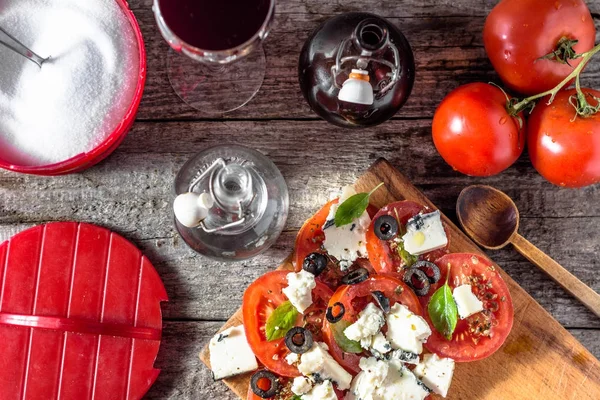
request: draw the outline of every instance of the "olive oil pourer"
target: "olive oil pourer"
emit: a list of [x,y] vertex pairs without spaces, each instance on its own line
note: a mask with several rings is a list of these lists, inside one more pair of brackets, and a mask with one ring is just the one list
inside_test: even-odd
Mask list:
[[410,94],[414,80],[414,59],[409,43],[401,32],[390,22],[373,14],[361,13],[347,13],[329,19],[311,35],[305,44],[300,57],[299,68],[299,78],[302,91],[312,109],[327,121],[340,126],[350,127],[371,126],[381,123],[390,118],[401,108]]
[[10,49],[28,59],[37,65],[41,68],[43,63],[47,61],[51,57],[43,58],[35,53],[6,31],[0,26],[0,43]]
[[173,205],[177,230],[189,246],[199,253],[211,258],[227,261],[243,260],[258,255],[270,247],[279,236],[286,222],[289,204],[287,184],[277,168],[268,158],[256,151],[239,145],[223,145],[210,148],[200,153],[187,162],[177,176],[175,186],[177,196]]

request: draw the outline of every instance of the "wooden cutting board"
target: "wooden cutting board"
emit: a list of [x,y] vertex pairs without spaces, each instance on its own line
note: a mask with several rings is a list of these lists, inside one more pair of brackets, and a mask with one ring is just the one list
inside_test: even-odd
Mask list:
[[[600,400],[600,362],[511,278],[500,268],[501,273],[510,290],[514,305],[514,326],[504,345],[493,356],[481,361],[457,364],[452,384],[449,391],[448,399],[480,399],[501,400],[505,399],[566,400]],[[371,196],[371,203],[379,207],[391,202],[404,199],[418,202],[436,208],[409,180],[384,159],[378,159],[355,184],[357,191],[366,193],[382,181],[386,184]],[[450,252],[469,252],[485,255],[466,235],[447,218],[442,216],[449,229]],[[223,380],[240,398],[246,399],[251,374]],[[240,308],[222,328],[242,324],[242,316]],[[208,346],[200,353],[200,359],[209,367]],[[281,268],[292,268],[289,259]],[[316,210],[321,205],[314,205]]]

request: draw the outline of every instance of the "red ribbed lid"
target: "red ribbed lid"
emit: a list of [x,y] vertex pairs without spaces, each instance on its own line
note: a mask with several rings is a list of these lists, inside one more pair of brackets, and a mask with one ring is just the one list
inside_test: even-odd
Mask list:
[[153,366],[160,344],[162,328],[161,301],[167,301],[167,295],[162,282],[155,269],[136,247],[119,235],[94,225],[79,223],[52,223],[25,230],[0,246],[0,399],[140,399],[155,381],[159,373]]

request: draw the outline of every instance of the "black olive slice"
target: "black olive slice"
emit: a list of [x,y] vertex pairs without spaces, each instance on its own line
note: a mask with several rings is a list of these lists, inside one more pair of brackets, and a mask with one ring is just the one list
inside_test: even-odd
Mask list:
[[437,283],[441,277],[441,273],[439,267],[435,264],[431,262],[423,260],[419,260],[414,265],[413,263],[412,268],[417,268],[425,273],[430,283],[433,284]]
[[361,267],[347,274],[341,278],[341,283],[345,285],[352,285],[360,283],[368,279],[369,277],[369,271],[366,269]]
[[328,261],[327,257],[323,254],[314,252],[316,253],[311,253],[307,256],[305,258],[303,262],[303,269],[308,272],[316,276],[320,275],[325,269],[327,267]]
[[306,329],[302,327],[295,327],[290,329],[287,333],[285,337],[285,343],[289,350],[293,353],[299,354],[303,354],[307,352],[312,348],[313,342],[313,338],[311,332]]
[[327,308],[326,315],[326,319],[331,323],[336,323],[342,319],[345,313],[345,308],[344,304],[340,302],[336,302],[332,306]]
[[385,313],[389,313],[391,308],[390,307],[390,302],[383,292],[379,291],[373,291],[371,293],[374,298],[379,306]]
[[399,233],[399,228],[397,220],[393,217],[389,215],[382,215],[375,220],[374,225],[374,230],[375,234],[379,239],[384,240],[389,240],[394,238]]
[[404,278],[404,282],[413,289],[414,292],[419,296],[425,296],[428,294],[431,285],[429,279],[425,273],[419,269],[411,267],[405,273]]
[[[264,399],[272,398],[279,392],[280,386],[279,380],[277,376],[271,372],[266,370],[262,370],[257,372],[252,376],[251,381],[251,388],[254,393],[258,396]],[[263,390],[260,386],[267,386],[262,383],[259,385],[259,381],[263,380],[268,380],[269,389]]]

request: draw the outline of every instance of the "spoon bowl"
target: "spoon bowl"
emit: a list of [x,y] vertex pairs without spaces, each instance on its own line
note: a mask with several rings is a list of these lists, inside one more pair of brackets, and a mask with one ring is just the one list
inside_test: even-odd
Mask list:
[[460,223],[469,236],[479,245],[488,249],[499,249],[507,245],[518,230],[519,224],[519,212],[513,200],[503,192],[489,186],[479,185],[466,187],[460,194],[457,203],[457,215]]
[[475,185],[465,188],[459,195],[456,208],[458,219],[464,230],[476,243],[485,248],[494,250],[505,247],[508,243],[512,243],[515,249],[535,265],[544,271],[567,291],[580,301],[600,318],[600,295],[555,261],[524,238],[518,233],[519,223],[519,213],[517,207],[510,197],[501,191],[489,186],[481,185]]

